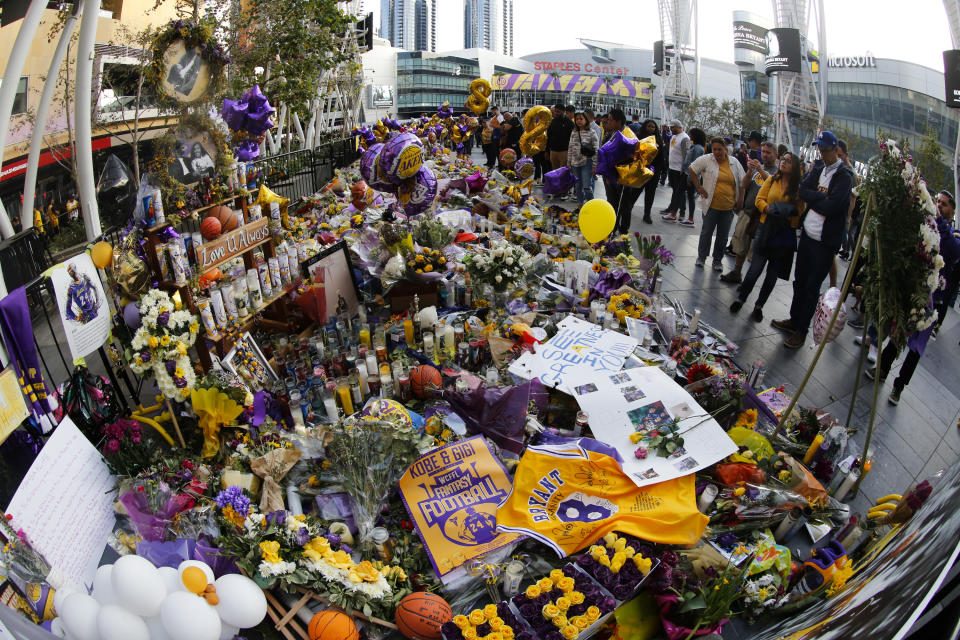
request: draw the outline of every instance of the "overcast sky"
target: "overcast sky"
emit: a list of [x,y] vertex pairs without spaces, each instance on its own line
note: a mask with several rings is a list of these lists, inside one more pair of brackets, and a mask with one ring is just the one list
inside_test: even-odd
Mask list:
[[[951,48],[949,29],[942,0],[825,0],[829,55],[861,55],[868,51],[875,56],[905,60],[942,70],[942,51]],[[648,48],[661,36],[656,0],[514,0],[515,11],[514,22],[515,55],[520,56],[545,51],[580,47],[579,38],[595,39]],[[732,10],[747,10],[772,18],[772,0],[700,0],[700,51],[702,56],[733,62]],[[463,48],[463,0],[438,0],[438,47],[440,51]],[[374,11],[377,26],[380,0],[365,0],[366,11]]]

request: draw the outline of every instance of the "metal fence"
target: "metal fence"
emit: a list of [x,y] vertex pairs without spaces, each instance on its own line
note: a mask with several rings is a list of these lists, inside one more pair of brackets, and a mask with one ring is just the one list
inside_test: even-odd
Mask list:
[[331,180],[335,169],[350,164],[359,157],[360,151],[356,149],[354,140],[349,138],[325,143],[314,149],[305,149],[263,158],[253,161],[254,166],[262,171],[263,183],[276,193],[293,201],[314,193]]

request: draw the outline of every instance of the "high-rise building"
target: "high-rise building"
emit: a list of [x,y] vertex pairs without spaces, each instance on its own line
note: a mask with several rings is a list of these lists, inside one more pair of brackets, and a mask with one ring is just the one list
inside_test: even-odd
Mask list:
[[411,50],[436,51],[436,14],[437,0],[381,0],[380,19],[380,35],[391,42],[391,46]]
[[513,0],[464,0],[464,47],[468,49],[473,48],[481,48],[486,49],[507,55],[513,55]]

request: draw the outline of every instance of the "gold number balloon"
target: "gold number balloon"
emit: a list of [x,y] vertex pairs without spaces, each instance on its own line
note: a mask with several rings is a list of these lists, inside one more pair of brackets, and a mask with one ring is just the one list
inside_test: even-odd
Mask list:
[[525,156],[531,157],[545,150],[547,139],[546,132],[552,120],[552,114],[547,107],[540,105],[532,108],[527,112],[524,118],[524,133],[521,137],[519,142],[521,150]]
[[477,78],[471,82],[469,87],[470,95],[465,103],[465,107],[477,115],[481,115],[485,113],[489,107],[489,97],[492,92],[491,84],[485,79],[481,78]]

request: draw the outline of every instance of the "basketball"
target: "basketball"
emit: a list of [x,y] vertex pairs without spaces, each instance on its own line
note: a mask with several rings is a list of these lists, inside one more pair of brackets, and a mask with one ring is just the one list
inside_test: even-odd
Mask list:
[[325,610],[315,614],[310,621],[308,628],[308,635],[311,640],[359,640],[359,630],[351,617],[344,613],[332,610]]
[[208,216],[201,221],[200,230],[203,238],[209,241],[218,238],[222,231],[222,226],[220,220],[212,216]]
[[452,620],[453,614],[450,606],[442,597],[426,592],[415,592],[403,598],[398,604],[395,615],[395,621],[402,634],[412,640],[436,640],[441,638],[441,629],[442,625]]
[[410,377],[412,392],[419,398],[424,399],[430,397],[432,390],[442,388],[442,377],[439,371],[435,367],[428,365],[421,365],[416,367],[411,372]]
[[212,216],[218,219],[222,226],[223,232],[228,232],[237,229],[240,221],[237,214],[237,213],[228,207],[222,205],[215,208],[211,213]]

